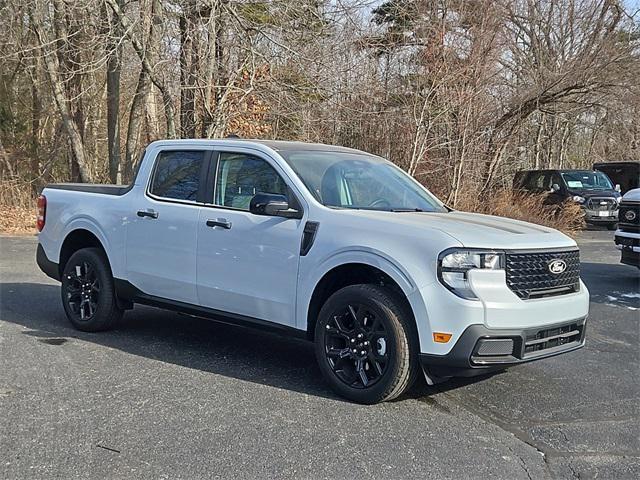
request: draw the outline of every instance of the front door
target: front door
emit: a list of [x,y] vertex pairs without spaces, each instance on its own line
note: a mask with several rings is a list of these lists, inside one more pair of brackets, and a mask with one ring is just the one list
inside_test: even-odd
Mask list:
[[272,193],[286,195],[291,204],[298,203],[284,178],[267,159],[252,154],[239,152],[220,152],[214,177],[215,186],[212,204],[201,208],[199,219],[197,273],[198,293],[200,304],[206,307],[291,326],[295,326],[295,305],[300,245],[304,220],[255,215],[249,212],[249,202],[256,193]]
[[196,272],[196,253],[199,213],[203,192],[200,191],[211,154],[205,150],[162,150],[157,155],[149,184],[139,189],[138,197],[133,200],[131,220],[127,228],[126,250],[127,280],[144,293],[153,296],[197,305]]

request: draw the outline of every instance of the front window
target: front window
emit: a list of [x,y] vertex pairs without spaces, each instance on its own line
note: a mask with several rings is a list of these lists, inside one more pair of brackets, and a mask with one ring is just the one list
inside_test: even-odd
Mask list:
[[258,193],[268,193],[288,196],[288,189],[284,181],[271,165],[262,159],[254,156],[242,153],[224,153],[220,153],[217,175],[215,205],[230,207],[248,211],[251,199]]
[[598,171],[576,171],[572,172],[562,172],[562,176],[566,184],[569,189],[588,190],[594,190],[613,189],[611,182],[607,176],[603,173]]
[[325,206],[339,208],[378,210],[389,211],[416,211],[439,212],[446,211],[445,207],[416,181],[399,168],[386,160],[371,155],[325,151],[283,151],[282,156],[297,174],[315,198]]

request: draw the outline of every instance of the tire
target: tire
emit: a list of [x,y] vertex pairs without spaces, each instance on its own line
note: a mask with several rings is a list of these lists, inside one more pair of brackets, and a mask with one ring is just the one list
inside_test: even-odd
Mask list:
[[113,328],[121,318],[124,311],[118,307],[112,274],[107,258],[101,249],[95,248],[84,248],[75,252],[69,259],[64,268],[61,280],[61,293],[63,306],[67,317],[74,327],[80,330],[90,332],[104,331]]
[[612,231],[617,229],[617,224],[615,223],[611,223],[613,224],[607,224],[607,230]]
[[315,330],[315,350],[318,363],[324,377],[335,392],[348,399],[362,404],[373,404],[394,399],[408,389],[415,380],[419,369],[417,333],[411,316],[393,291],[376,285],[361,284],[345,287],[333,294],[321,308]]

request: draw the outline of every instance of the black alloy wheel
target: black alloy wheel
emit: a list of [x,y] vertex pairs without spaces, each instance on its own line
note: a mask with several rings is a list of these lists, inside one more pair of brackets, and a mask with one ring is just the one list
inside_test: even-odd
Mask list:
[[63,305],[68,319],[77,329],[92,332],[110,329],[119,321],[123,314],[123,310],[119,307],[115,292],[114,282],[108,260],[103,251],[97,248],[83,248],[71,255],[64,268],[61,279],[61,293]]
[[402,293],[382,286],[370,284],[358,284],[342,288],[329,297],[320,311],[315,329],[315,348],[317,361],[324,378],[337,393],[355,402],[371,404],[396,398],[409,388],[417,376],[419,368],[418,356],[419,346],[414,322],[407,303],[402,297]]
[[384,375],[389,359],[387,352],[387,336],[385,327],[378,315],[365,305],[359,304],[348,304],[334,314],[332,319],[327,323],[324,332],[325,338],[324,342],[326,358],[335,375],[348,386],[355,388],[366,388],[372,386]]
[[77,317],[78,321],[86,322],[93,318],[97,310],[100,292],[100,282],[98,278],[94,267],[86,261],[84,261],[71,267],[66,275],[65,290],[66,301],[71,312]]

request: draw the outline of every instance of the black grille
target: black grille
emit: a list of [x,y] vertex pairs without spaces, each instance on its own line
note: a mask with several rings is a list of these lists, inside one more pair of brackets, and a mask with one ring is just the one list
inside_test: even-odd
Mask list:
[[635,232],[640,231],[640,204],[636,203],[628,203],[622,202],[619,208],[619,213],[618,217],[620,229]]
[[525,341],[524,354],[524,359],[541,351],[564,346],[568,344],[581,342],[582,338],[583,325],[573,324],[551,328],[541,330],[532,335],[528,335]]
[[586,203],[586,207],[590,210],[601,211],[611,211],[617,209],[617,202],[614,198],[600,197],[593,197],[588,199]]
[[[576,292],[579,288],[580,262],[578,249],[569,251],[550,252],[506,253],[506,280],[509,287],[516,295],[523,299],[539,298],[544,296],[559,295]],[[564,272],[557,274],[551,272],[549,266],[555,260],[562,260],[566,265]]]

